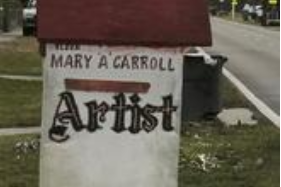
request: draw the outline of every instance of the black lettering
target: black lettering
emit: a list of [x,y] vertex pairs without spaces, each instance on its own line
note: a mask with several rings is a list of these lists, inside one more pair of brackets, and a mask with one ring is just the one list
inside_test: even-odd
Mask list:
[[173,64],[172,62],[173,62],[171,58],[169,58],[168,65],[168,70],[171,71],[175,71],[175,67],[174,69]]
[[84,57],[86,65],[85,66],[87,69],[90,68],[90,63],[93,57],[92,55],[84,55]]
[[130,69],[130,66],[129,61],[127,56],[124,56],[122,60],[122,69]]
[[63,55],[59,55],[57,56],[56,54],[52,54],[51,57],[51,67],[54,68],[61,68],[63,65]]
[[158,61],[156,57],[152,57],[150,60],[150,69],[153,70],[157,69],[158,63]]
[[[80,131],[85,127],[82,123],[81,117],[80,117],[75,99],[72,93],[70,92],[64,92],[60,94],[60,100],[55,113],[52,126],[50,130],[49,131],[49,138],[54,141],[60,143],[58,142],[63,142],[69,139],[69,135],[65,133],[69,127],[70,123],[75,131]],[[66,110],[62,110],[63,104],[64,102]]]
[[166,68],[164,66],[164,62],[162,57],[159,62],[159,67],[160,71],[166,71]]
[[141,65],[141,69],[148,69],[148,63],[147,65],[148,61],[148,57],[146,56],[142,56],[140,57]]
[[69,50],[79,50],[80,49],[80,45],[76,45],[75,43],[75,45],[71,44],[55,44],[56,51],[57,50],[66,50],[64,51]]
[[[98,130],[102,129],[101,123],[106,123],[106,114],[110,111],[115,113],[114,125],[110,128],[117,133],[121,133],[128,130],[131,134],[136,134],[143,130],[148,133],[152,132],[159,124],[158,115],[162,115],[162,127],[164,131],[169,132],[174,130],[173,123],[173,114],[177,111],[177,107],[173,103],[173,99],[172,95],[167,95],[162,98],[163,104],[159,106],[148,104],[144,106],[140,106],[141,99],[138,94],[134,94],[129,97],[130,104],[127,104],[125,94],[121,93],[113,97],[115,103],[111,105],[104,101],[99,104],[96,100],[85,103],[88,113],[88,125],[83,125],[75,99],[72,92],[61,92],[59,101],[54,115],[53,122],[49,131],[49,139],[58,143],[67,141],[70,137],[67,129],[72,128],[76,133],[86,128],[90,132],[95,132]],[[131,117],[130,125],[126,127],[126,118]],[[126,116],[128,112],[129,116]]]
[[86,105],[88,109],[88,115],[89,117],[87,129],[91,132],[95,132],[97,130],[102,128],[99,124],[99,122],[104,122],[106,121],[106,117],[105,116],[109,109],[108,103],[102,102],[99,106],[96,101],[91,101],[93,102],[86,103]]
[[73,66],[73,59],[71,55],[67,55],[65,58],[64,68],[65,67],[67,67],[72,68]]
[[175,106],[173,106],[173,99],[172,95],[167,96],[163,97],[163,106],[159,108],[162,113],[163,113],[162,126],[165,131],[170,131],[174,130],[174,127],[172,125],[172,121],[173,111],[174,113],[177,109],[177,107]]
[[143,110],[143,119],[144,117],[142,124],[144,130],[148,133],[152,131],[157,127],[158,123],[158,119],[152,114],[155,113],[158,109],[158,107],[157,107],[149,104],[145,106]]
[[[113,61],[113,67],[116,69],[120,69],[121,68],[121,64],[119,60],[122,58],[120,56],[116,56]],[[119,63],[118,64],[118,62],[119,62]]]
[[83,58],[81,54],[76,54],[75,57],[75,68],[83,68],[82,62],[82,58]]
[[131,96],[130,99],[133,105],[131,107],[131,114],[132,112],[131,121],[131,125],[128,129],[131,133],[135,134],[140,132],[141,130],[141,118],[142,110],[140,106],[138,104],[141,100],[139,96],[136,94],[135,94]]
[[104,54],[102,57],[101,55],[100,61],[98,67],[100,70],[102,67],[106,67],[104,68],[108,69],[108,65],[107,58]]
[[132,59],[132,69],[134,70],[135,69],[139,69],[139,63],[138,65],[139,61],[139,57],[137,56],[132,56],[131,61]]
[[117,103],[111,106],[111,110],[115,111],[115,119],[114,126],[112,128],[115,132],[120,133],[126,130],[125,123],[125,114],[129,107],[130,106],[126,105],[126,99],[124,94],[123,93],[117,94],[119,95],[114,96],[114,98],[116,102]]

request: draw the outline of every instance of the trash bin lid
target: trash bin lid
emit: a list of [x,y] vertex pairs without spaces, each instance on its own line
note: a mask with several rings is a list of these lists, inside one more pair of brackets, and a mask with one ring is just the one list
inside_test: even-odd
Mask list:
[[63,0],[40,0],[38,3],[38,31],[37,35],[40,42],[64,43],[95,44],[118,45],[132,45],[167,46],[207,46],[211,45],[211,38],[210,27],[207,4],[205,0],[79,0],[75,1]]

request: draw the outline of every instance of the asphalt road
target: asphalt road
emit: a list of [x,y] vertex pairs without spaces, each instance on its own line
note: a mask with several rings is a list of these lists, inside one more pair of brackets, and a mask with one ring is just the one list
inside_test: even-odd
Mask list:
[[212,53],[218,53],[227,56],[229,59],[225,67],[231,72],[261,100],[275,112],[280,116],[280,52],[279,54],[280,48],[280,32],[267,29],[257,26],[246,25],[223,20],[216,18],[212,18],[213,47],[206,50]]

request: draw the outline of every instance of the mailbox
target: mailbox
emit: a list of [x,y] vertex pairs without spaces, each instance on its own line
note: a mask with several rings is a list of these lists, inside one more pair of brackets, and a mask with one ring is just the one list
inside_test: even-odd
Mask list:
[[40,176],[40,187],[151,187],[177,187],[177,175],[181,116],[184,51],[191,46],[211,46],[211,40],[207,4],[204,0],[142,0],[82,0],[76,1],[58,0],[39,0],[38,5],[38,38],[41,44],[45,46],[44,65],[44,82]]

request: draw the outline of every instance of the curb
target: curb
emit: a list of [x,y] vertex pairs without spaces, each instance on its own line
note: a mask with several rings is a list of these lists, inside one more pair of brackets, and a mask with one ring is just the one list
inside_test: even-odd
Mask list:
[[[278,115],[260,99],[254,94],[237,78],[229,71],[225,68],[223,68],[223,73],[238,89],[259,111],[273,123],[276,127],[280,128],[280,116]],[[199,53],[202,53],[202,55],[207,56],[205,55],[211,56],[203,50],[204,49],[198,47],[197,49]]]
[[42,77],[40,76],[31,76],[15,75],[0,75],[0,78],[5,79],[15,80],[30,81],[42,81]]
[[36,134],[34,133],[39,134],[41,132],[41,128],[39,127],[25,127],[21,128],[6,128],[0,129],[0,136],[11,135],[29,134]]
[[280,128],[280,116],[278,115],[271,109],[262,101],[249,90],[239,79],[234,76],[231,72],[224,68],[223,70],[223,74],[236,86],[257,109],[270,120],[273,124],[279,128]]

